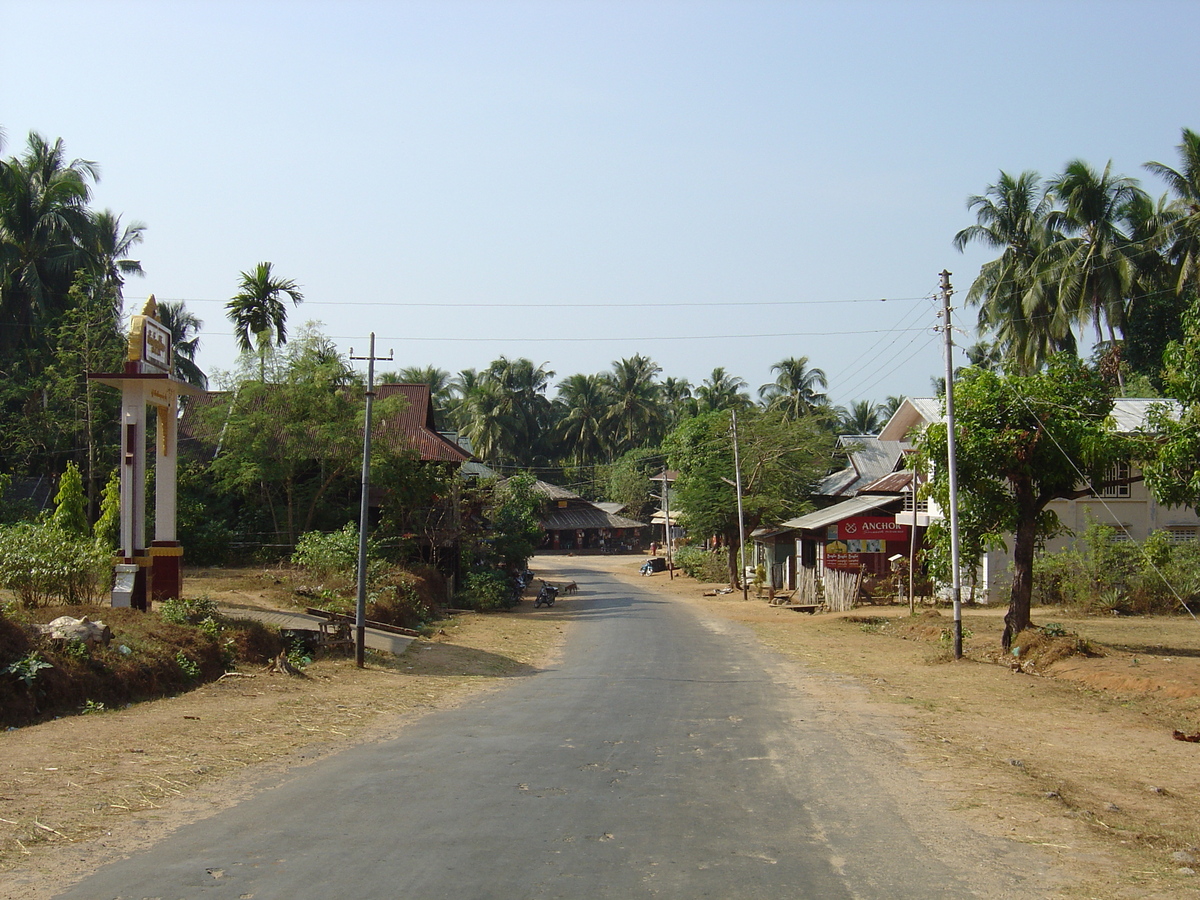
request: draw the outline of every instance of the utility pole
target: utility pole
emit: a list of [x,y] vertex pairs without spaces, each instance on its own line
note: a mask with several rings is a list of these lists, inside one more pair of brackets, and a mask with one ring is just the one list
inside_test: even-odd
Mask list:
[[949,512],[950,518],[954,631],[953,629],[954,658],[962,659],[962,619],[961,596],[960,551],[958,513],[958,494],[953,379],[953,363],[952,352],[953,344],[950,299],[953,293],[950,281],[950,272],[943,270],[941,277],[941,288],[943,305],[945,349],[948,473],[949,479]]
[[669,481],[666,467],[664,464],[663,475],[663,483],[662,496],[665,521],[665,551],[669,576],[669,580],[673,580],[673,564],[671,540],[671,525],[669,501]]
[[368,377],[365,395],[365,412],[362,469],[361,478],[361,496],[357,569],[357,584],[355,630],[355,654],[356,666],[362,669],[365,665],[365,623],[367,556],[369,520],[369,501],[372,413],[374,394],[374,362],[378,359],[392,360],[392,353],[386,358],[376,358],[375,353],[375,335],[373,331],[369,338],[369,349],[367,357],[356,357],[350,347],[350,360],[368,360]]
[[731,410],[731,428],[733,443],[737,500],[739,537],[739,557],[740,565],[739,578],[741,582],[744,601],[748,599],[748,588],[745,571],[745,543],[744,520],[738,439],[736,410]]

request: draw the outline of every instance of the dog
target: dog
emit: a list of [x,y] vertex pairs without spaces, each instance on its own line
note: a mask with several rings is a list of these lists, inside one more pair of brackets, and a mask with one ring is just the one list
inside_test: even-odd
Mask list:
[[574,594],[578,591],[578,587],[577,582],[573,581],[568,583],[563,586],[562,591],[565,594]]

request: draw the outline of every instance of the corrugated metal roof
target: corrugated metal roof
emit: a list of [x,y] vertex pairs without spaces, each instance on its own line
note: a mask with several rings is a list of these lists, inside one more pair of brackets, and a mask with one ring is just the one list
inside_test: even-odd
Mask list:
[[867,485],[860,490],[860,494],[875,493],[902,493],[908,490],[912,483],[914,473],[910,471],[892,473]]
[[376,398],[380,400],[401,395],[407,402],[405,408],[393,415],[381,417],[373,430],[373,440],[379,440],[394,447],[406,445],[416,450],[423,461],[464,462],[470,459],[470,455],[457,444],[438,433],[435,427],[430,389],[427,384],[385,384],[376,386]]
[[876,495],[861,495],[826,508],[785,522],[779,527],[794,530],[814,530],[856,515],[896,502],[899,498],[894,496]]
[[540,524],[548,531],[604,528],[638,528],[647,527],[642,523],[606,512],[590,504],[561,508],[550,508],[542,515]]
[[555,501],[560,500],[578,500],[582,499],[579,495],[565,488],[542,481],[538,480],[533,484],[532,489],[533,492],[547,499]]
[[850,467],[827,476],[818,485],[816,494],[826,496],[852,496],[862,491],[866,486],[891,473],[906,450],[912,446],[909,442],[898,440],[880,440],[872,436],[844,436],[839,439],[849,450]]
[[1118,431],[1124,433],[1132,433],[1148,426],[1148,415],[1151,407],[1155,404],[1165,404],[1171,408],[1173,417],[1177,418],[1180,411],[1180,405],[1178,401],[1167,399],[1125,398],[1114,399],[1114,405],[1111,414],[1114,420]]

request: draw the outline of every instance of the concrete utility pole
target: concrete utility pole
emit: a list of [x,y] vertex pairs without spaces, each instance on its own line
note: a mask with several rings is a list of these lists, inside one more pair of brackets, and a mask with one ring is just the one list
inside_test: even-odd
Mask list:
[[736,410],[731,410],[731,429],[733,442],[739,533],[739,554],[740,568],[739,577],[742,585],[743,599],[748,601],[748,587],[745,570],[745,541],[744,520],[738,439]]
[[952,352],[953,344],[950,299],[953,293],[950,281],[950,272],[944,270],[941,274],[941,284],[943,305],[945,348],[948,473],[949,479],[949,511],[951,530],[951,541],[954,636],[954,655],[956,659],[962,659],[962,628],[960,550],[958,515],[958,498]]
[[673,563],[671,539],[671,525],[669,499],[669,487],[668,470],[664,464],[662,496],[665,521],[665,550],[669,579],[673,581]]
[[[375,335],[372,331],[369,338],[369,349],[367,357],[356,357],[350,348],[350,360],[368,360],[368,377],[365,395],[365,414],[361,484],[361,496],[357,569],[357,583],[355,633],[355,656],[357,668],[365,667],[365,623],[367,556],[369,521],[369,495],[372,421],[372,406],[375,395],[374,388]],[[392,360],[391,351],[388,357],[379,360]]]

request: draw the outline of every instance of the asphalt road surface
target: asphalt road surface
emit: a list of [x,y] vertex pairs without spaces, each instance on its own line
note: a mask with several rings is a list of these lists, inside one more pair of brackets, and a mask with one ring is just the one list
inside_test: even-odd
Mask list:
[[134,857],[112,864],[58,896],[73,900],[219,898],[234,900],[557,898],[882,898],[1045,897],[1025,846],[973,835],[922,788],[886,724],[844,710],[804,687],[807,679],[822,680],[760,647],[747,629],[707,616],[701,607],[655,594],[655,579],[626,584],[574,560],[559,560],[563,577],[578,577],[583,590],[542,613],[572,621],[561,662],[452,709],[425,716],[386,742],[362,745],[301,768],[238,804],[177,831]]

